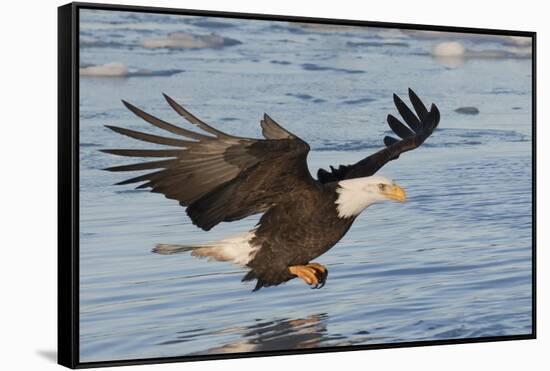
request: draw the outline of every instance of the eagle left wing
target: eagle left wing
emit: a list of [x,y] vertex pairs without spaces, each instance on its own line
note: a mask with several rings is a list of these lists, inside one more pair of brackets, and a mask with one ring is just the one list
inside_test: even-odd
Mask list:
[[106,126],[116,132],[142,141],[170,147],[153,149],[109,149],[101,151],[114,155],[144,158],[161,158],[161,160],[110,167],[105,170],[117,172],[155,170],[116,184],[143,183],[136,188],[150,188],[152,192],[164,194],[167,198],[179,201],[180,205],[187,207],[186,211],[194,224],[205,230],[209,230],[220,222],[237,220],[258,213],[264,212],[275,204],[294,187],[307,186],[315,182],[308,171],[306,159],[309,151],[309,145],[283,128],[265,114],[261,124],[265,139],[255,139],[233,136],[213,128],[190,113],[165,94],[165,99],[174,110],[188,121],[202,129],[203,133],[188,130],[161,120],[124,101],[125,106],[136,115],[152,125],[176,135],[176,137],[165,137],[114,126]]
[[390,161],[397,159],[402,153],[412,150],[418,147],[431,135],[433,131],[438,125],[440,118],[440,114],[436,105],[432,104],[429,111],[411,88],[409,90],[409,97],[416,114],[395,94],[393,96],[394,102],[398,111],[408,126],[392,115],[388,115],[387,120],[389,125],[392,130],[400,139],[387,136],[384,139],[385,148],[367,157],[352,165],[341,165],[337,168],[332,167],[330,172],[323,169],[318,170],[318,180],[322,183],[327,183],[347,179],[371,176],[377,172],[380,168]]

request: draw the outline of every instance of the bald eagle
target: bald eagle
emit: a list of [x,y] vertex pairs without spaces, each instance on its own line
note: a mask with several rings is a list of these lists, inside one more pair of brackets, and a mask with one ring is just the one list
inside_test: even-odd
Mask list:
[[351,165],[330,166],[330,171],[319,169],[315,180],[307,168],[307,157],[310,147],[306,142],[282,127],[265,113],[260,123],[264,139],[254,139],[229,135],[203,122],[165,94],[166,101],[179,115],[202,130],[198,132],[168,123],[145,112],[127,102],[122,102],[130,111],[150,124],[175,135],[165,137],[107,125],[113,131],[142,141],[170,147],[162,149],[108,149],[102,151],[113,155],[146,158],[161,158],[161,160],[110,167],[105,170],[117,172],[151,170],[155,171],[116,183],[120,185],[142,183],[136,188],[147,188],[168,198],[179,201],[194,224],[206,231],[223,222],[236,221],[254,214],[263,214],[254,228],[249,232],[213,243],[193,246],[159,244],[152,251],[161,254],[190,251],[192,255],[222,261],[231,261],[249,270],[241,281],[256,280],[255,291],[263,287],[278,285],[298,277],[313,288],[324,287],[328,274],[327,268],[312,261],[330,249],[345,235],[358,215],[371,204],[386,200],[405,201],[405,190],[383,176],[375,175],[380,168],[404,152],[417,148],[428,138],[439,123],[440,114],[434,103],[428,109],[410,88],[409,97],[416,114],[394,93],[393,98],[397,110],[408,126],[391,114],[387,116],[388,125],[400,139],[388,136],[384,138],[385,148]]

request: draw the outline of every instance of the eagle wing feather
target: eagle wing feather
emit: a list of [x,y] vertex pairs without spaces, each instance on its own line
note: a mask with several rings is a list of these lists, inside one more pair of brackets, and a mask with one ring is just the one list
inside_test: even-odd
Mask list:
[[124,101],[124,105],[136,115],[152,125],[178,136],[177,138],[160,136],[114,126],[105,126],[120,134],[146,142],[172,147],[168,149],[107,149],[102,152],[120,156],[146,158],[165,158],[155,161],[110,167],[105,170],[120,172],[155,169],[155,171],[122,181],[116,184],[142,183],[137,188],[150,188],[152,192],[164,194],[167,198],[177,200],[183,206],[187,206],[187,212],[194,224],[205,230],[209,230],[220,222],[240,219],[266,210],[294,187],[314,182],[307,168],[306,160],[309,149],[307,143],[287,131],[265,114],[261,123],[265,139],[255,139],[232,136],[210,126],[193,115],[168,96],[164,95],[169,105],[181,116],[206,133],[201,133],[185,129],[159,119]]
[[331,166],[329,171],[322,169],[318,170],[318,180],[322,183],[328,183],[348,179],[371,176],[375,173],[388,162],[398,158],[402,153],[412,150],[420,146],[432,133],[438,125],[440,118],[440,114],[436,105],[432,104],[429,111],[427,109],[412,89],[409,89],[409,98],[416,113],[416,115],[395,93],[393,97],[395,105],[398,111],[407,125],[403,123],[393,115],[389,114],[387,118],[387,122],[392,130],[400,139],[389,136],[384,137],[385,148],[367,157],[352,165],[340,165],[337,169]]

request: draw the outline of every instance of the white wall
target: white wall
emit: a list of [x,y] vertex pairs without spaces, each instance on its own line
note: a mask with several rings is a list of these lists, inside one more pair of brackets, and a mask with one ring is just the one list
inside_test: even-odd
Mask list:
[[[3,94],[0,119],[1,184],[0,195],[1,224],[0,267],[2,299],[0,303],[0,337],[2,341],[0,367],[5,370],[40,370],[59,369],[54,362],[56,343],[56,25],[57,6],[64,2],[54,0],[36,1],[4,1],[0,12],[2,32],[2,62],[0,84]],[[549,323],[544,316],[548,309],[548,255],[545,248],[549,240],[548,228],[544,228],[548,216],[549,197],[542,192],[550,188],[548,173],[543,172],[542,164],[550,164],[550,139],[547,127],[549,75],[545,69],[550,63],[550,27],[543,1],[479,1],[462,0],[453,2],[409,0],[371,1],[362,0],[314,1],[283,0],[267,1],[235,0],[225,2],[221,0],[156,1],[134,0],[119,3],[218,10],[429,24],[528,30],[538,31],[538,138],[539,280],[539,340],[531,341],[462,345],[295,356],[130,367],[126,370],[225,370],[229,368],[244,370],[272,370],[279,369],[329,370],[337,368],[349,370],[381,369],[434,370],[493,370],[542,369],[550,348]]]

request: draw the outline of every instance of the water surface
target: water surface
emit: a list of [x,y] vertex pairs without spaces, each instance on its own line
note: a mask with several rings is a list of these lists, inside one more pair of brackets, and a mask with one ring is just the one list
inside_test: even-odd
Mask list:
[[[120,62],[134,72],[126,77],[82,77],[80,83],[80,354],[82,362],[219,353],[526,334],[531,332],[531,181],[531,61],[527,58],[472,58],[452,67],[429,56],[434,44],[446,40],[446,35],[423,37],[411,33],[377,29],[308,27],[282,22],[247,21],[120,12],[82,11],[80,60],[84,66]],[[253,284],[240,281],[245,272],[229,263],[212,263],[183,254],[166,256],[150,253],[156,243],[190,244],[220,239],[252,228],[259,217],[221,224],[208,233],[195,228],[176,201],[126,186],[112,186],[126,175],[101,171],[104,167],[127,163],[124,159],[98,152],[107,148],[141,148],[147,145],[104,129],[104,123],[162,134],[133,115],[119,102],[122,98],[165,120],[187,126],[163,100],[161,93],[166,92],[206,122],[235,135],[260,137],[259,121],[265,112],[312,145],[308,164],[313,175],[319,167],[352,163],[379,149],[389,129],[384,121],[387,113],[396,113],[391,97],[394,91],[404,97],[409,86],[428,102],[436,102],[442,114],[441,126],[422,147],[385,166],[380,173],[398,181],[408,192],[407,204],[388,203],[372,206],[359,217],[348,234],[330,251],[316,260],[330,269],[327,285],[322,290],[311,290],[299,280],[252,293]],[[143,38],[164,37],[171,32],[216,33],[241,43],[216,49],[143,49]],[[460,41],[472,49],[505,47],[505,40],[461,36]],[[465,115],[455,112],[458,107],[477,106],[478,115]]]

